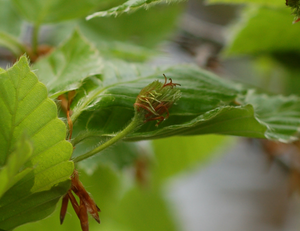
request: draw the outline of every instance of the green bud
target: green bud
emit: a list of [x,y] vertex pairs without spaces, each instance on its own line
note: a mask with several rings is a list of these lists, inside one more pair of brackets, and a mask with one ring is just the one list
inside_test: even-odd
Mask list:
[[165,80],[164,84],[157,80],[153,82],[141,90],[141,91],[137,97],[134,106],[136,113],[142,114],[145,118],[144,122],[152,121],[153,120],[157,120],[157,124],[154,126],[157,126],[163,121],[169,117],[169,110],[172,105],[181,97],[181,93],[179,89],[176,89],[176,86],[181,84],[173,83],[170,77],[168,82],[166,77],[164,74]]

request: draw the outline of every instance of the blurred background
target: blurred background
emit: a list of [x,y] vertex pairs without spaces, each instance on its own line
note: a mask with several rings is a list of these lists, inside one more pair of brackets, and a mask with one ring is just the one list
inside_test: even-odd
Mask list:
[[[101,155],[79,164],[80,178],[102,211],[100,215],[101,225],[90,219],[90,230],[162,231],[241,231],[292,231],[300,229],[300,202],[296,193],[299,183],[298,169],[299,157],[298,144],[282,144],[259,140],[215,135],[190,137],[175,137],[159,140],[134,143],[120,143],[107,150]],[[210,5],[200,0],[192,0],[182,3],[156,6],[147,10],[141,9],[129,15],[124,14],[116,18],[99,18],[87,22],[82,18],[43,26],[40,35],[41,42],[54,47],[68,37],[75,28],[79,28],[87,38],[91,40],[105,57],[113,59],[118,58],[136,62],[145,62],[151,65],[186,63],[193,63],[220,76],[266,91],[271,94],[298,94],[299,45],[296,41],[300,32],[299,24],[292,25],[292,17],[283,0],[282,5],[276,8],[265,5],[236,5],[222,4]],[[60,203],[54,214],[44,220],[19,227],[16,231],[35,230],[80,230],[80,224],[70,205],[63,225],[59,225]],[[23,21],[22,30],[16,32],[23,43],[30,43],[31,24]],[[0,47],[1,67],[11,65],[9,51]],[[123,1],[109,2],[100,7],[105,9]],[[94,142],[93,141],[75,149],[79,152]],[[287,36],[283,43],[278,37]]]

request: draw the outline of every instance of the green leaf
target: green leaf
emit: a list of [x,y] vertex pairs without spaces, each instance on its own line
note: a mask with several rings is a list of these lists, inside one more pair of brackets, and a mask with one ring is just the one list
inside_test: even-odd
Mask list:
[[18,37],[20,36],[22,24],[22,21],[19,16],[15,11],[10,0],[0,0],[0,45],[1,47],[5,47],[11,51],[18,57],[25,53],[26,51],[25,46],[24,46],[19,42]]
[[129,140],[149,139],[160,138],[177,135],[188,135],[211,134],[219,134],[240,136],[258,138],[265,138],[266,127],[257,121],[254,112],[253,106],[248,104],[243,106],[223,106],[210,110],[203,114],[195,117],[187,116],[174,116],[167,121],[160,129],[154,129],[146,125],[134,134],[129,135]]
[[[166,39],[172,30],[175,29],[177,21],[184,9],[183,4],[172,4],[170,5],[160,5],[156,7],[148,9],[142,9],[131,14],[123,14],[118,17],[96,18],[90,21],[80,21],[80,26],[81,30],[91,41],[96,42],[99,37],[103,40],[111,41],[113,40],[121,42],[129,42],[140,46],[151,47],[155,45],[163,39]],[[139,21],[139,23],[135,22]]]
[[[49,43],[58,44],[68,36],[75,28],[79,28],[80,30],[89,41],[93,43],[103,56],[108,57],[118,57],[127,60],[134,60],[141,61],[159,52],[153,49],[153,47],[163,40],[167,38],[175,27],[179,16],[183,10],[183,4],[173,4],[171,5],[160,5],[154,8],[147,10],[140,10],[131,14],[124,14],[119,17],[100,18],[96,18],[90,21],[82,20],[61,23],[53,27],[50,33]],[[138,19],[139,23],[135,23]]]
[[22,54],[26,53],[26,48],[20,43],[18,39],[11,35],[7,33],[3,32],[0,31],[0,46],[6,47],[8,49],[17,57],[21,56]]
[[[289,129],[274,130],[269,122],[279,115],[275,111],[280,108],[282,104],[274,104],[273,110],[266,116],[258,109],[267,106],[275,97],[263,97],[259,104],[253,104],[253,98],[262,96],[258,94],[249,94],[250,91],[233,82],[227,81],[191,65],[178,65],[167,68],[153,68],[146,66],[118,62],[114,64],[110,63],[105,64],[101,84],[78,101],[73,109],[72,119],[75,123],[78,117],[77,130],[87,129],[98,133],[104,137],[111,137],[128,125],[134,115],[133,107],[136,97],[141,89],[153,81],[159,79],[163,81],[162,74],[164,73],[168,78],[172,78],[173,82],[182,84],[178,88],[182,91],[182,96],[176,105],[172,105],[169,118],[158,126],[154,126],[156,121],[148,122],[138,130],[127,136],[126,140],[132,141],[161,138],[177,135],[221,134],[261,138],[271,138],[287,142],[295,139],[299,124],[300,109],[296,107],[285,107],[293,117],[294,122]],[[286,103],[299,102],[298,98],[293,99],[282,97]],[[284,119],[276,121],[276,126],[281,126]]]
[[66,130],[64,123],[57,116],[57,109],[55,103],[47,97],[47,91],[45,87],[30,70],[27,58],[22,56],[19,61],[11,68],[0,74],[0,108],[1,112],[0,123],[0,167],[10,162],[11,156],[15,149],[18,142],[24,134],[32,143],[32,157],[24,164],[23,169],[32,168],[33,170],[20,180],[4,194],[0,201],[0,229],[5,230],[9,230],[27,222],[39,220],[47,216],[53,211],[58,200],[68,189],[70,186],[69,178],[73,171],[74,167],[73,162],[69,161],[72,151],[72,145],[65,140]]
[[[95,20],[90,21],[82,20],[77,21],[70,21],[62,23],[57,24],[50,28],[50,32],[47,41],[51,45],[56,46],[68,38],[70,34],[75,28],[79,28],[86,38],[98,49],[102,56],[109,58],[121,58],[128,61],[143,61],[152,56],[158,53],[158,51],[141,46],[128,41],[125,42],[119,41],[120,37],[113,37],[105,35],[107,38],[103,36],[104,34],[97,28],[103,26],[102,23],[98,24],[93,21]],[[134,27],[131,25],[123,25],[126,27]],[[134,37],[132,35],[131,41]],[[105,32],[109,33],[108,31]]]
[[87,77],[93,75],[101,73],[102,65],[102,60],[98,53],[98,51],[76,31],[75,31],[70,39],[48,56],[44,58],[42,58],[34,64],[34,69],[37,69],[37,73],[40,81],[44,83],[47,87],[50,95],[54,98],[63,93],[72,90],[77,89],[81,85],[81,81]]
[[131,42],[109,41],[103,40],[104,41],[98,40],[95,44],[103,56],[113,59],[113,58],[117,58],[121,59],[125,61],[129,61],[140,62],[145,61],[154,56],[159,54],[159,51],[154,49],[147,48],[136,44],[132,44]]
[[124,3],[118,6],[117,6],[105,11],[100,11],[92,14],[87,17],[87,20],[91,19],[95,17],[99,17],[112,16],[112,15],[117,16],[123,13],[129,13],[135,11],[140,8],[146,8],[146,9],[152,6],[157,4],[164,3],[178,2],[181,0],[168,0],[170,1],[162,0],[129,0]]
[[[10,0],[0,0],[0,31],[3,32],[4,32],[17,37],[20,35],[21,31],[22,21],[19,15],[15,10],[12,4],[12,1]],[[1,39],[1,35],[0,37]]]
[[[299,43],[295,42],[295,38],[299,37],[300,34],[299,25],[295,24],[292,24],[292,20],[290,10],[287,8],[268,8],[260,7],[262,8],[248,7],[242,15],[242,17],[232,29],[232,34],[228,45],[224,52],[227,55],[260,55],[275,52],[300,52],[300,47]],[[266,30],[266,33],[261,33]]]
[[30,142],[23,137],[19,142],[17,142],[15,151],[9,155],[6,165],[3,166],[0,170],[0,183],[1,181],[0,190],[0,197],[10,188],[31,171],[32,171],[32,168],[22,169],[21,168],[25,163],[31,156],[32,152],[32,146]]
[[269,139],[278,140],[284,142],[289,141],[298,140],[299,134],[298,128],[300,124],[300,119],[299,114],[300,110],[299,97],[294,96],[284,97],[280,95],[276,96],[270,96],[263,94],[257,94],[253,91],[249,91],[248,93],[242,101],[249,103],[254,106],[257,119],[268,128],[264,136]]
[[59,22],[65,20],[69,20],[75,18],[82,17],[89,13],[93,9],[99,5],[99,1],[95,0],[75,0],[77,1],[69,0],[46,0],[42,1],[38,0],[30,0],[26,1],[18,0],[13,0],[14,5],[19,11],[25,19],[36,24],[50,23]]
[[226,3],[235,4],[254,4],[270,6],[284,6],[285,4],[286,3],[282,0],[206,0],[207,3],[212,4],[222,4]]

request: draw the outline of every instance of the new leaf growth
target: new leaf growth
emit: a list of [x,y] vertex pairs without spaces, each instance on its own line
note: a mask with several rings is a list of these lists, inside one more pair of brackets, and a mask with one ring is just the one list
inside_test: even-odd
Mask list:
[[[180,90],[176,89],[177,83],[173,83],[171,77],[168,81],[164,74],[165,80],[164,84],[156,80],[141,90],[134,104],[135,114],[130,124],[108,141],[92,150],[74,159],[74,162],[79,162],[96,154],[108,147],[140,127],[143,123],[154,120],[157,120],[156,126],[158,126],[161,122],[169,117],[169,109],[181,96]],[[88,216],[89,212],[97,222],[100,223],[100,221],[98,213],[100,210],[84,188],[82,184],[79,180],[77,171],[75,170],[71,178],[72,180],[72,187],[64,197],[62,203],[60,218],[61,223],[63,222],[67,209],[68,202],[70,201],[81,223],[81,227],[83,231],[89,231]],[[77,202],[72,192],[72,191],[79,197],[80,203]]]
[[112,138],[106,142],[92,150],[73,159],[74,163],[81,161],[94,155],[105,149],[126,136],[136,130],[146,122],[154,120],[157,120],[156,126],[158,126],[161,122],[169,117],[169,109],[181,96],[180,90],[176,89],[177,83],[173,83],[171,78],[169,78],[169,83],[168,80],[164,74],[165,80],[164,84],[156,80],[141,90],[134,104],[135,114],[132,120],[123,130],[119,132]]

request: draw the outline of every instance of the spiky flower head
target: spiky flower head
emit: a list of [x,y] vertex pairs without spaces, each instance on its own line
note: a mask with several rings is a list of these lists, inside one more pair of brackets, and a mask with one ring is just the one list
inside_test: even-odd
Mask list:
[[293,23],[299,22],[300,20],[300,0],[286,0],[286,5],[290,7],[291,7],[292,11],[292,12],[295,16],[295,19]]
[[142,114],[145,118],[144,122],[152,121],[153,120],[157,120],[157,124],[154,126],[157,126],[163,121],[169,117],[169,110],[172,105],[181,97],[181,93],[179,89],[176,89],[176,86],[181,84],[173,83],[171,78],[169,78],[169,82],[164,74],[165,81],[166,82],[162,83],[157,80],[153,82],[141,90],[141,91],[137,97],[134,106],[136,113]]

